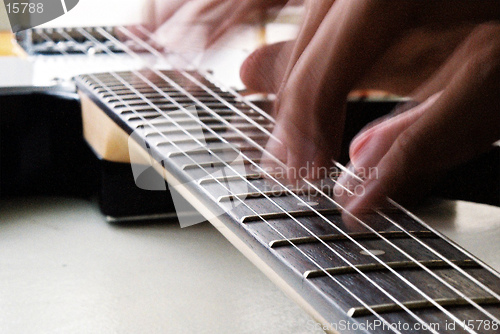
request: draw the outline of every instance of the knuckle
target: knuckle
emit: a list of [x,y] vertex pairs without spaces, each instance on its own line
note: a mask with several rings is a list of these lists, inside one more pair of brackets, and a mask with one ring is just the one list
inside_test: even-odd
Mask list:
[[486,23],[476,26],[472,31],[464,42],[465,48],[469,52],[473,54],[481,53],[484,50],[490,49],[493,45],[498,45],[499,41],[500,31],[500,24],[496,23]]
[[494,43],[490,43],[490,45],[482,50],[479,51],[468,60],[463,69],[469,74],[471,79],[475,80],[481,87],[487,84],[500,84],[499,80],[500,74],[500,39]]
[[474,73],[477,73],[483,77],[488,77],[494,74],[498,75],[500,64],[500,24],[496,23],[487,23],[479,26],[472,32],[467,42],[467,47],[474,55],[471,59],[468,65],[470,70]]
[[495,23],[486,23],[478,26],[474,29],[470,35],[469,41],[472,45],[480,47],[482,46],[486,46],[490,44],[493,38],[494,38],[500,34],[500,25]]

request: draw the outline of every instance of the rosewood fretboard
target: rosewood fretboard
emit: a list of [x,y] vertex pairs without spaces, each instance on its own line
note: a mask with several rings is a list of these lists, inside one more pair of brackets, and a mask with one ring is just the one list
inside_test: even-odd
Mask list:
[[[371,229],[361,225],[355,232],[342,221],[341,210],[327,192],[284,188],[280,180],[268,176],[258,167],[262,153],[273,127],[273,119],[197,72],[144,70],[136,72],[105,73],[80,76],[76,80],[79,90],[86,95],[110,118],[136,141],[184,190],[183,195],[201,211],[219,215],[212,222],[235,242],[255,255],[279,277],[278,281],[305,303],[330,329],[337,330],[341,320],[354,324],[379,323],[381,327],[369,328],[368,332],[410,332],[404,329],[388,329],[387,325],[401,322],[415,329],[434,324],[438,330],[415,330],[411,332],[468,333],[497,333],[498,326],[465,328],[448,325],[454,322],[483,320],[492,324],[500,317],[500,280],[498,275],[477,260],[443,238],[396,204],[392,210],[368,213],[360,217]],[[336,175],[332,173],[322,184],[333,186]]]

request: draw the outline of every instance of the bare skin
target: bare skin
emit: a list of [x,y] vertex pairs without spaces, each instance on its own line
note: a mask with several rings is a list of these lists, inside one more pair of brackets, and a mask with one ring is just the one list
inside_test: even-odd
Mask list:
[[[328,166],[339,152],[343,129],[347,94],[356,88],[380,88],[411,96],[422,104],[394,117],[381,120],[367,127],[352,143],[350,148],[351,162],[355,169],[374,167],[378,169],[377,177],[369,178],[364,182],[365,193],[361,196],[341,196],[337,198],[347,210],[356,213],[364,208],[382,205],[386,197],[403,197],[413,191],[410,187],[431,176],[467,160],[490,148],[500,137],[500,9],[497,1],[464,0],[460,1],[362,0],[306,1],[307,9],[303,26],[296,41],[269,46],[254,53],[241,68],[242,79],[249,87],[257,90],[277,93],[275,112],[277,123],[273,134],[279,140],[269,142],[267,149],[291,168],[301,169],[305,166]],[[350,177],[346,175],[341,178],[341,187],[350,182]],[[237,1],[238,4],[252,2],[258,5],[258,1]]]
[[225,0],[149,0],[147,6],[148,28],[156,33],[150,42],[154,44],[160,43],[163,47],[175,49],[185,48],[187,43],[192,48],[209,48],[235,26],[261,14],[270,8],[283,5],[288,1],[284,0],[247,0],[243,1]]
[[[450,2],[441,1],[439,6],[432,2],[415,5],[414,1],[362,1],[336,0],[328,9],[314,7],[289,58],[286,70],[277,70],[282,78],[259,79],[271,87],[279,86],[268,82],[280,82],[276,110],[278,123],[274,134],[280,141],[269,142],[267,149],[287,163],[288,167],[298,169],[307,165],[327,165],[339,152],[347,93],[357,87],[385,88],[401,94],[410,93],[417,101],[426,102],[396,117],[386,119],[366,128],[350,145],[351,164],[357,169],[378,168],[378,174],[364,182],[365,192],[363,196],[342,196],[338,199],[347,211],[354,212],[384,204],[385,197],[406,197],[414,191],[409,185],[465,161],[488,149],[500,136],[500,26],[498,22],[500,7],[492,2],[482,3],[484,7],[473,1],[461,1],[459,8],[450,9]],[[394,67],[405,63],[395,58],[407,38],[427,27],[435,31],[438,42],[449,41],[449,51],[438,55],[423,67],[411,62],[407,63],[408,72],[394,73]],[[258,52],[243,67],[242,76],[250,86],[260,80],[252,75],[257,67],[267,61]],[[353,181],[349,176],[342,176],[340,188]],[[422,76],[413,75],[412,66],[427,74]],[[446,27],[453,27],[457,34],[447,32]],[[308,31],[309,23],[316,28]]]

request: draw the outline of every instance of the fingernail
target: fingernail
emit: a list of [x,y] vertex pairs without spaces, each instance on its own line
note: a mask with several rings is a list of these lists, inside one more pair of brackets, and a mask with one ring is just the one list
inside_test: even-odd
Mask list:
[[388,147],[387,142],[384,146],[384,139],[372,134],[364,144],[360,150],[355,154],[351,156],[351,162],[355,168],[357,173],[363,173],[366,175],[369,168],[375,167],[385,154],[390,146]]
[[358,156],[364,149],[365,145],[368,143],[372,136],[371,135],[374,129],[370,128],[353,139],[353,140],[350,146],[350,158]]

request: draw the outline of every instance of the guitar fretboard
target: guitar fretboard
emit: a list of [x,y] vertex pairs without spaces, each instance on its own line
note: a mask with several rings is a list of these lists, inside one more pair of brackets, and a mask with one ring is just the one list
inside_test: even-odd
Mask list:
[[[143,70],[132,72],[118,72],[86,75],[76,78],[78,88],[135,140],[141,147],[187,190],[187,200],[200,203],[246,244],[295,290],[331,325],[343,320],[359,323],[377,320],[384,324],[403,322],[412,325],[441,323],[442,327],[437,332],[470,333],[471,329],[458,326],[453,330],[446,330],[445,323],[481,319],[492,322],[500,316],[500,280],[498,276],[464,251],[451,244],[397,205],[388,210],[368,212],[359,218],[360,224],[355,231],[343,222],[340,207],[327,189],[333,189],[338,174],[333,173],[321,181],[321,189],[313,186],[301,189],[287,187],[285,181],[261,167],[260,160],[272,132],[274,120],[236,95],[221,88],[209,79],[196,72]],[[492,327],[478,332],[497,332]],[[381,327],[372,332],[388,332]]]

